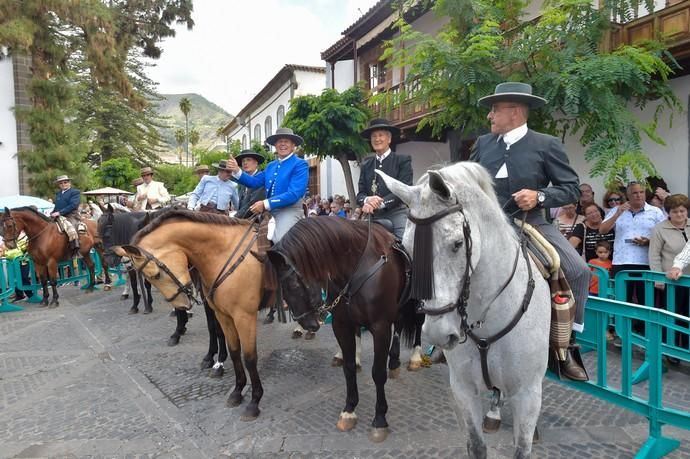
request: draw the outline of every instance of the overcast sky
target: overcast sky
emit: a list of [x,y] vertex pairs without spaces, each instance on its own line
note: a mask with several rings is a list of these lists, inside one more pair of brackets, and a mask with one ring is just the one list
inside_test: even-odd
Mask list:
[[195,0],[193,18],[196,24],[191,32],[179,27],[176,36],[163,42],[163,55],[148,72],[150,77],[159,83],[158,92],[165,94],[198,93],[233,114],[238,113],[285,64],[324,65],[319,54],[341,38],[341,33],[377,2],[375,0]]

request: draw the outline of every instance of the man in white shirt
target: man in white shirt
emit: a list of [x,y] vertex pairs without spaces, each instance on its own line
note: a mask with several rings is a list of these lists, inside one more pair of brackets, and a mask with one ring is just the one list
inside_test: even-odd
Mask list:
[[143,183],[137,187],[137,191],[134,200],[133,208],[135,211],[148,210],[155,210],[160,208],[167,204],[170,200],[170,196],[164,184],[153,180],[154,170],[150,167],[143,167],[140,172]]

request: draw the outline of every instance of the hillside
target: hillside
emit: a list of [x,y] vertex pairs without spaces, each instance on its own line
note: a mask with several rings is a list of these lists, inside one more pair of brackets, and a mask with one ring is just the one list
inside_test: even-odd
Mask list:
[[179,107],[179,101],[186,96],[191,102],[192,107],[189,116],[189,130],[194,128],[199,131],[201,139],[197,147],[210,148],[222,141],[216,135],[217,130],[229,122],[232,116],[220,107],[197,94],[162,94],[163,99],[158,107],[158,111],[166,120],[168,127],[161,130],[161,135],[168,148],[161,156],[164,161],[171,162],[177,161],[177,145],[175,141],[174,132],[178,129],[185,129],[185,118]]

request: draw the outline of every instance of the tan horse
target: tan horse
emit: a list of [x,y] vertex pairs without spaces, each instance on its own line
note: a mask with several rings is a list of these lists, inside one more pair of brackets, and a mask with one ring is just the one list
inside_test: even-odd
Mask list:
[[227,405],[233,407],[239,405],[243,399],[242,392],[247,380],[242,362],[243,355],[252,386],[252,398],[242,415],[241,420],[254,420],[260,413],[258,405],[263,393],[257,369],[256,327],[257,314],[263,293],[263,264],[253,254],[257,251],[256,232],[250,222],[214,214],[193,212],[185,210],[171,210],[156,219],[136,234],[131,245],[112,248],[118,255],[130,257],[133,263],[175,308],[189,308],[195,300],[192,295],[192,273],[188,266],[196,268],[205,295],[225,334],[235,372],[235,386],[227,400]]
[[[0,234],[9,248],[15,248],[18,238],[23,231],[29,239],[28,252],[33,261],[37,278],[41,282],[43,290],[43,299],[41,304],[48,305],[48,281],[51,285],[53,296],[50,307],[59,307],[57,288],[58,273],[57,268],[59,261],[68,260],[71,256],[71,252],[68,248],[68,240],[66,234],[61,234],[55,222],[31,207],[21,207],[10,210],[6,208],[0,216]],[[105,270],[106,284],[111,282],[106,268],[95,221],[86,220],[87,233],[79,234],[80,246],[79,251],[89,271],[89,283],[85,289],[92,292],[95,282],[95,268],[94,263],[89,254],[90,250],[95,247],[98,252]]]

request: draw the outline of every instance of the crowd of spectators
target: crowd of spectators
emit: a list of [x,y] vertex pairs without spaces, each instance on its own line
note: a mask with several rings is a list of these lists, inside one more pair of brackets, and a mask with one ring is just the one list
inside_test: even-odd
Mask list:
[[326,199],[318,195],[308,196],[304,201],[305,212],[308,217],[325,216],[333,216],[353,220],[357,220],[361,219],[362,213],[361,207],[353,207],[350,200],[341,195],[335,195]]

